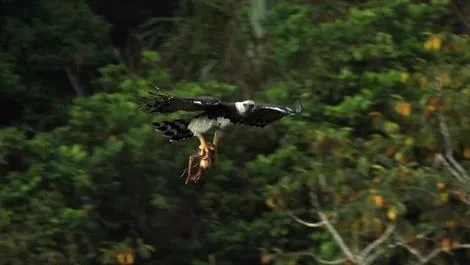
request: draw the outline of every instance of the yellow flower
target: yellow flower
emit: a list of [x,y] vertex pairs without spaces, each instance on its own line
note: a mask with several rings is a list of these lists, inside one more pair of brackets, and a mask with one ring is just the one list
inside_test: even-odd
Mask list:
[[397,104],[395,110],[397,113],[403,116],[409,116],[411,113],[411,104],[406,102],[401,102]]
[[440,40],[439,36],[434,35],[425,42],[424,47],[427,50],[439,50],[441,47],[441,38]]

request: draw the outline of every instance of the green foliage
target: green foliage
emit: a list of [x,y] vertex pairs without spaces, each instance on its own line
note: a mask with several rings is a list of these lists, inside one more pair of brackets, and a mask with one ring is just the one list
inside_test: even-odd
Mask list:
[[[174,210],[178,199],[167,197],[164,187],[167,182],[164,178],[155,178],[155,175],[168,175],[179,169],[161,160],[161,153],[168,153],[168,148],[157,148],[158,144],[148,119],[138,112],[132,96],[117,94],[97,94],[87,99],[80,99],[71,107],[68,124],[49,133],[41,134],[30,140],[24,139],[18,130],[6,129],[1,132],[2,157],[9,158],[4,164],[12,166],[15,160],[23,167],[17,171],[10,171],[3,180],[5,185],[1,189],[3,206],[15,210],[14,225],[7,226],[4,231],[5,241],[22,240],[25,252],[31,247],[38,250],[24,254],[19,247],[3,249],[2,253],[9,253],[4,262],[32,262],[49,253],[49,248],[65,251],[69,247],[76,249],[77,253],[61,252],[65,259],[75,259],[84,261],[92,257],[105,233],[124,229],[127,222],[151,212]],[[18,229],[29,233],[26,238],[16,233]],[[28,213],[28,219],[21,218],[20,212]],[[64,243],[59,243],[55,238],[64,238]],[[151,222],[158,226],[159,220],[155,219]],[[139,194],[140,199],[134,198],[134,194]],[[159,159],[163,163],[157,166]],[[103,214],[110,211],[115,214]],[[128,230],[132,234],[136,231]]]
[[[8,44],[15,55],[24,60],[24,63],[32,64],[36,70],[43,70],[49,71],[57,68],[61,69],[62,65],[71,62],[75,62],[80,65],[99,65],[106,58],[107,41],[107,37],[110,27],[103,19],[93,14],[85,1],[77,1],[73,3],[51,0],[42,0],[35,4],[36,15],[28,18],[28,14],[7,17],[6,24],[4,25],[2,35],[9,37]],[[70,12],[73,8],[74,12]],[[79,30],[76,29],[78,25]]]
[[64,122],[66,110],[64,103],[68,102],[70,92],[74,91],[76,95],[80,95],[92,92],[89,78],[94,69],[109,61],[111,54],[109,35],[111,25],[92,12],[86,1],[77,1],[73,2],[50,0],[41,0],[30,4],[23,2],[11,3],[16,7],[7,12],[0,31],[0,39],[2,46],[0,50],[0,58],[2,95],[7,97],[7,101],[17,104],[21,104],[21,108],[12,109],[11,112],[15,123],[21,123],[40,131],[51,129],[59,123]]
[[[304,33],[291,33],[289,29],[298,30],[308,19],[308,7],[298,7],[298,11],[285,19],[284,31],[278,31],[279,41],[275,46],[279,53],[281,71],[302,63],[301,72],[293,70],[283,72],[287,79],[307,78],[309,86],[321,87],[321,91],[314,88],[305,93],[306,97],[316,99],[304,104],[318,112],[325,121],[320,121],[312,116],[304,116],[318,127],[315,131],[301,123],[293,123],[300,135],[305,138],[288,137],[284,143],[292,151],[292,145],[302,147],[302,154],[311,159],[296,159],[293,168],[273,169],[273,164],[281,165],[297,155],[289,150],[285,160],[275,162],[267,157],[258,157],[259,167],[256,172],[266,179],[274,174],[281,178],[278,184],[271,187],[266,196],[281,197],[289,207],[303,213],[306,203],[294,198],[303,193],[306,185],[313,185],[316,199],[320,200],[321,210],[326,211],[334,209],[339,218],[336,225],[347,242],[353,242],[358,237],[374,237],[379,233],[367,229],[372,224],[366,219],[378,218],[376,222],[382,231],[391,218],[396,218],[402,227],[402,233],[419,233],[422,226],[443,227],[447,217],[430,214],[436,206],[463,218],[468,218],[464,205],[461,201],[457,210],[442,191],[436,191],[436,184],[444,178],[458,186],[458,179],[432,167],[433,155],[445,148],[439,124],[436,120],[440,112],[449,117],[449,124],[454,146],[463,145],[458,136],[465,128],[456,128],[451,119],[463,119],[448,113],[468,108],[466,104],[457,104],[450,94],[456,93],[463,103],[465,87],[468,81],[468,74],[456,70],[463,65],[468,65],[469,61],[450,59],[465,56],[467,49],[466,38],[446,33],[437,22],[446,14],[447,1],[416,5],[406,1],[396,1],[391,4],[364,9],[352,9],[345,19],[321,24]],[[333,259],[338,256],[338,252],[332,253],[329,240],[315,251],[322,258]],[[438,92],[435,87],[434,76],[443,79],[444,89],[443,102],[435,106]],[[436,49],[427,48],[433,36],[438,36],[440,48]],[[370,201],[378,195],[386,204],[379,206]],[[388,23],[399,19],[407,22],[399,24]],[[287,39],[284,34],[292,34],[288,44],[283,41]],[[445,236],[445,232],[433,234],[437,238]],[[461,43],[458,49],[449,48],[457,43]],[[304,61],[307,56],[312,59],[309,64]],[[360,248],[371,242],[362,241]],[[298,176],[285,179],[285,175]],[[467,161],[461,160],[462,165],[467,165]],[[341,137],[340,131],[348,132]],[[277,208],[285,209],[281,203]],[[275,157],[279,151],[269,156]],[[439,34],[426,34],[432,31]],[[467,184],[461,188],[467,190]]]
[[99,84],[130,94],[141,95],[150,87],[155,86],[167,85],[170,77],[168,70],[158,65],[161,59],[160,55],[157,51],[149,50],[142,50],[140,61],[137,67],[139,74],[131,72],[131,70],[122,64],[111,64],[104,66],[99,69],[101,76],[98,81]]
[[9,54],[5,53],[1,52],[3,53],[0,53],[0,69],[2,69],[1,73],[0,74],[0,86],[3,87],[10,87],[19,86],[20,76],[14,72],[14,69],[15,61],[14,57]]

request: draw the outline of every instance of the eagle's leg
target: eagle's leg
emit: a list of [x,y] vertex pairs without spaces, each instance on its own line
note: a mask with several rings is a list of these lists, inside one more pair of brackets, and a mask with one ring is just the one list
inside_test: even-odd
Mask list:
[[212,141],[213,146],[217,149],[218,145],[220,141],[220,139],[222,136],[222,131],[220,130],[216,130],[214,134],[213,143]]
[[201,159],[207,159],[208,154],[209,156],[210,151],[209,147],[202,134],[198,136],[198,137],[200,141],[200,145],[199,147]]
[[220,139],[222,136],[222,130],[217,129],[214,134],[213,140],[211,145],[210,146],[211,151],[208,155],[211,161],[209,162],[213,163],[215,159],[216,154],[218,151],[218,150]]

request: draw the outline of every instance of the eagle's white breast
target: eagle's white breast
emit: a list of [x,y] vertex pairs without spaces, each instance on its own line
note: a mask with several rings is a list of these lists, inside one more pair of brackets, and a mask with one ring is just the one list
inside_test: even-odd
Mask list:
[[206,116],[202,116],[195,119],[194,119],[189,123],[188,128],[195,136],[198,136],[207,132],[213,128],[218,127],[222,129],[227,126],[231,124],[231,121],[228,119],[223,117],[219,117],[215,119],[211,119]]
[[231,121],[229,119],[222,117],[218,117],[217,119],[217,123],[218,127],[220,127],[222,129],[231,124]]
[[189,123],[188,128],[195,136],[198,136],[208,131],[213,128],[216,124],[216,120],[210,119],[206,116],[202,116],[195,119],[194,119]]

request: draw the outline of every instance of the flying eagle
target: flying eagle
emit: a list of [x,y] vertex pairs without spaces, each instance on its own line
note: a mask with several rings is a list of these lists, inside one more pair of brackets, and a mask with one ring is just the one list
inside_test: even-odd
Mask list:
[[196,112],[200,113],[187,118],[153,122],[156,128],[155,130],[162,132],[164,136],[169,137],[170,141],[182,141],[194,137],[198,137],[200,144],[199,148],[202,156],[212,153],[214,148],[205,141],[204,134],[215,128],[214,145],[217,140],[217,136],[227,127],[231,125],[242,125],[258,127],[263,127],[288,115],[297,115],[303,111],[303,107],[300,101],[297,101],[295,110],[288,107],[272,104],[259,104],[252,100],[246,100],[234,102],[223,101],[217,98],[208,96],[182,97],[178,97],[164,93],[159,93],[149,92],[149,96],[140,98],[139,107],[143,111],[151,113],[171,113],[179,111]]

